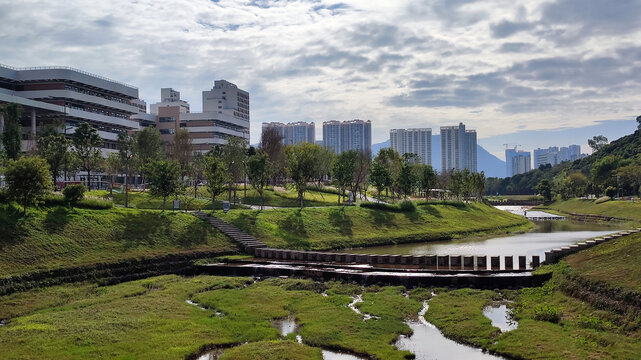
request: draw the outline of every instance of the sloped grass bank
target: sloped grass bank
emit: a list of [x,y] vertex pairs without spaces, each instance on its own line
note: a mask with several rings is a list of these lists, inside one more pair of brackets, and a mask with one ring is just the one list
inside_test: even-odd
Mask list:
[[230,242],[226,236],[212,228],[209,224],[190,214],[116,208],[106,210],[70,209],[60,206],[28,209],[26,217],[20,217],[20,209],[11,204],[0,204],[0,277],[4,277],[38,271],[120,261],[126,259],[155,257],[170,254],[183,254],[195,252],[209,252],[235,250],[235,246]]
[[613,217],[632,220],[636,222],[641,222],[641,201],[635,201],[635,202],[619,200],[611,200],[599,203],[594,200],[580,199],[571,199],[563,201],[557,201],[546,206],[551,209],[567,213],[596,215]]
[[313,250],[322,250],[412,242],[446,239],[469,234],[496,233],[516,231],[530,229],[531,223],[524,218],[483,204],[446,204],[418,204],[415,211],[399,212],[358,207],[340,207],[266,210],[236,210],[228,213],[216,212],[216,215],[246,231],[254,235],[270,246],[281,248]]
[[[169,275],[103,287],[87,283],[51,287],[0,297],[0,319],[7,319],[6,326],[0,326],[0,346],[3,350],[3,358],[12,359],[39,358],[44,355],[51,359],[84,358],[133,358],[178,359],[192,358],[205,350],[219,347],[232,348],[224,358],[241,359],[319,359],[318,346],[343,350],[378,359],[400,360],[407,358],[410,352],[397,350],[391,343],[400,334],[408,334],[411,330],[403,321],[419,312],[426,291],[416,291],[406,298],[401,287],[362,287],[337,283],[319,283],[306,280],[286,279],[272,279],[253,283],[253,279],[201,276],[188,278]],[[291,335],[284,340],[269,321],[294,313],[304,345],[295,344]],[[347,306],[352,300],[351,295],[363,292],[363,301],[358,308],[381,318],[364,321],[362,317]],[[199,306],[188,304],[186,299],[194,300]]]

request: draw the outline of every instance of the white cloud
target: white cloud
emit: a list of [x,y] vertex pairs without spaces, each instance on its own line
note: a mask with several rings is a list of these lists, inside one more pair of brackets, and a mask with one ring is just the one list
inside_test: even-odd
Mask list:
[[0,0],[0,62],[15,66],[68,65],[139,86],[141,97],[149,103],[158,102],[160,86],[177,88],[196,112],[201,106],[201,91],[209,89],[215,79],[224,78],[251,92],[252,140],[258,139],[261,121],[329,120],[359,118],[373,120],[375,142],[385,140],[391,127],[430,126],[434,128],[463,121],[484,137],[524,130],[585,126],[602,119],[624,118],[628,111],[641,111],[638,98],[641,88],[641,23],[629,15],[641,6],[639,1],[616,2],[596,0],[583,12],[578,0],[540,1],[475,1],[471,0],[397,1],[233,1],[229,0],[137,1],[91,1],[69,0],[62,2]]

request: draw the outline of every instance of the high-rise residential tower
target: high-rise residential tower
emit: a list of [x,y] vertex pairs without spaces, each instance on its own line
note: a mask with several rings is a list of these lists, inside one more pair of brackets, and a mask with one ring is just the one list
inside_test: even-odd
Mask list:
[[432,165],[431,139],[432,137],[432,132],[431,128],[415,128],[411,129],[390,129],[390,146],[401,155],[409,153],[417,154],[420,158],[422,164]]
[[530,152],[522,151],[518,151],[510,158],[511,168],[511,173],[507,176],[512,176],[525,173],[531,170],[531,156]]
[[448,126],[440,128],[441,146],[441,171],[459,170],[468,169],[473,172],[477,172],[477,135],[475,130],[466,130],[465,125],[461,123],[457,126]]
[[345,151],[352,150],[371,152],[372,141],[371,138],[371,120],[364,121],[356,119],[342,122],[334,121],[327,121],[323,123],[323,140],[324,146],[338,154]]
[[283,139],[283,145],[294,145],[301,142],[315,143],[315,123],[298,122],[285,124],[278,122],[262,123],[262,129],[269,128],[275,128]]

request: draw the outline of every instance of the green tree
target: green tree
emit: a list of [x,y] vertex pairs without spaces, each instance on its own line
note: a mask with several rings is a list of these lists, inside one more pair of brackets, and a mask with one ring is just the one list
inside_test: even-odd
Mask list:
[[567,198],[583,196],[585,193],[588,182],[587,177],[583,173],[579,172],[574,172],[566,177],[564,183],[565,183],[564,190],[562,196],[567,199]]
[[223,193],[229,174],[225,164],[217,156],[207,155],[204,160],[204,174],[207,181],[207,188],[212,197],[212,213],[215,206],[215,200],[217,196]]
[[400,192],[400,194],[407,198],[409,196],[413,193],[416,186],[417,180],[411,164],[406,158],[402,163],[400,171],[398,176],[396,180],[397,186]]
[[228,201],[232,201],[232,191],[234,191],[234,198],[236,198],[236,189],[235,185],[244,175],[244,163],[246,156],[246,141],[240,137],[232,136],[227,136],[227,144],[222,149],[222,160],[225,164],[230,176],[228,178]]
[[601,135],[597,135],[599,136],[595,136],[591,139],[588,139],[588,145],[592,148],[593,152],[597,152],[598,151],[606,145],[608,144],[608,140],[605,136]]
[[183,182],[185,177],[190,173],[190,167],[192,163],[193,159],[193,148],[192,137],[187,129],[182,128],[177,130],[174,137],[174,141],[172,145],[172,156],[174,160],[179,164],[181,171],[181,179]]
[[97,169],[103,160],[101,152],[103,141],[94,127],[85,122],[80,124],[72,135],[72,139],[74,150],[80,161],[80,168],[87,172],[87,188],[91,191],[91,171]]
[[7,194],[13,199],[23,206],[23,215],[26,214],[26,208],[37,201],[40,197],[48,192],[52,185],[49,167],[46,161],[39,157],[23,157],[17,160],[9,160],[5,174],[7,186]]
[[205,156],[199,152],[195,152],[192,165],[190,167],[190,175],[193,181],[194,189],[194,198],[198,197],[198,183],[204,180],[204,176]]
[[621,159],[620,157],[613,155],[608,155],[598,160],[594,163],[592,167],[591,174],[595,182],[602,184],[606,184],[611,181],[613,173],[620,165]]
[[419,180],[419,187],[423,192],[426,200],[429,200],[430,190],[436,186],[437,180],[437,174],[435,170],[429,165],[423,165],[419,167],[420,171]]
[[287,173],[291,180],[293,181],[298,194],[298,198],[300,202],[300,208],[304,207],[304,194],[307,188],[309,181],[314,177],[317,164],[318,145],[304,142],[291,146],[287,146],[285,150],[286,158],[286,167]]
[[144,187],[145,180],[144,178],[146,165],[154,161],[164,158],[164,153],[162,137],[158,129],[154,127],[147,127],[136,134],[134,157],[135,165]]
[[120,163],[125,174],[124,188],[125,198],[125,207],[128,207],[129,179],[131,172],[132,164],[134,161],[134,152],[136,148],[136,138],[124,132],[118,133],[118,145],[119,151]]
[[63,195],[66,201],[72,209],[83,199],[87,188],[81,184],[71,184],[66,186],[63,190]]
[[637,116],[636,120],[638,124],[638,125],[637,129],[640,130],[641,130],[641,115],[640,115],[638,116]]
[[536,189],[542,197],[543,196],[546,201],[551,201],[552,197],[552,187],[550,181],[547,179],[543,179],[537,184]]
[[471,186],[478,202],[482,201],[483,196],[486,186],[487,182],[483,171],[479,172],[470,174],[470,178]]
[[367,181],[370,173],[371,167],[371,153],[368,151],[358,151],[355,158],[354,171],[351,191],[355,200],[357,192],[361,192],[361,199],[362,197],[362,187]]
[[271,174],[271,165],[268,156],[264,152],[260,151],[248,159],[247,165],[248,169],[247,174],[251,185],[259,194],[261,202],[261,210],[264,208],[264,188],[269,181]]
[[57,127],[51,126],[46,126],[40,134],[37,140],[37,154],[46,160],[49,165],[54,186],[63,169],[64,163],[69,160],[70,147],[71,143],[65,136],[65,135],[59,132]]
[[398,182],[394,180],[397,179],[401,171],[402,161],[401,157],[398,152],[391,148],[384,148],[380,150],[375,159],[375,161],[379,161],[386,166],[390,173],[391,181],[386,188],[386,192],[389,188],[394,196],[394,192],[398,192],[398,188],[394,186]]
[[2,112],[5,121],[4,128],[2,135],[2,144],[6,153],[8,158],[15,160],[20,156],[22,143],[22,127],[20,121],[22,106],[19,104],[12,103],[2,107]]
[[335,157],[332,167],[332,179],[336,184],[341,195],[337,198],[340,205],[344,193],[347,188],[350,188],[354,180],[354,175],[356,168],[356,161],[358,154],[356,150],[349,150],[341,153]]
[[385,190],[392,184],[392,179],[389,168],[383,162],[376,158],[372,164],[372,168],[370,178],[371,182],[378,191],[378,198],[380,202],[380,200],[383,190]]
[[110,178],[110,196],[113,197],[113,192],[114,176],[120,173],[122,167],[121,158],[119,153],[110,153],[105,160],[105,172]]
[[178,164],[172,161],[158,160],[149,164],[146,170],[150,183],[150,193],[154,196],[163,197],[163,202],[162,211],[165,211],[166,200],[169,196],[176,195],[182,187],[179,179],[180,173],[180,168]]

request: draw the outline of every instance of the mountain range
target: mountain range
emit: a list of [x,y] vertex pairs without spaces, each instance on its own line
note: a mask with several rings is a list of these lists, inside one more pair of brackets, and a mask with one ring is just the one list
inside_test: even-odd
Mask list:
[[[477,167],[478,171],[484,171],[486,177],[505,177],[505,162],[490,153],[485,149],[479,145],[477,145]],[[432,135],[432,166],[435,170],[440,171],[441,164],[440,135]],[[390,139],[384,142],[372,144],[372,151],[373,157],[377,155],[380,149],[390,147]]]

